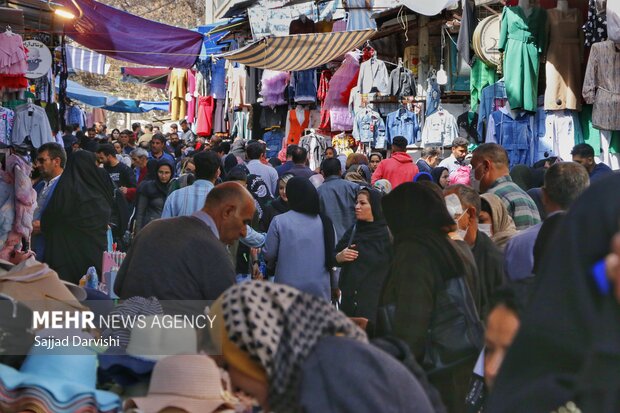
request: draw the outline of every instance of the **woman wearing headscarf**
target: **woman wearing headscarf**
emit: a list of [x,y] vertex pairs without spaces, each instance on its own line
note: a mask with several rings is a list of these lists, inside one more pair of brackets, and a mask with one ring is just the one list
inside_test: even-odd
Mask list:
[[307,178],[293,177],[288,182],[286,186],[286,194],[291,211],[274,217],[271,223],[263,250],[264,256],[270,268],[275,268],[275,282],[286,284],[329,301],[331,297],[331,289],[330,270],[333,266],[334,262],[335,235],[332,223],[328,218],[320,213],[318,193],[313,185]]
[[[463,412],[471,372],[482,346],[483,333],[471,291],[477,291],[477,272],[473,260],[466,258],[447,234],[456,226],[441,196],[425,185],[409,182],[399,186],[383,198],[382,205],[386,220],[394,239],[394,254],[389,275],[383,290],[382,301],[383,308],[391,308],[389,317],[392,331],[387,332],[407,342],[413,354],[429,375],[429,379],[439,391],[449,412]],[[459,285],[460,308],[448,298],[448,285]],[[465,309],[471,316],[465,320],[477,320],[471,324],[466,323],[460,315],[465,313]],[[447,338],[453,350],[440,348]],[[438,353],[442,363],[437,363]]]
[[382,195],[379,191],[363,187],[358,193],[355,208],[356,221],[353,227],[348,230],[336,246],[336,260],[342,268],[339,281],[339,287],[342,293],[341,310],[350,317],[361,317],[369,320],[368,332],[373,330],[382,287],[388,272],[391,258],[391,243],[389,231],[381,209],[381,199]]
[[608,413],[620,411],[620,305],[615,299],[605,269],[606,260],[614,234],[620,230],[620,191],[608,189],[620,187],[620,175],[615,174],[591,185],[571,206],[550,243],[537,274],[538,284],[522,317],[519,331],[503,363],[485,410],[502,413],[523,412],[575,411]]
[[353,153],[349,155],[348,154],[345,165],[347,171],[351,166],[358,165],[366,165],[366,167],[369,163],[367,156],[361,153]]
[[497,195],[489,193],[481,194],[481,206],[480,223],[487,224],[491,224],[491,238],[495,245],[503,251],[507,243],[517,232],[515,224],[504,204]]
[[210,316],[218,320],[211,332],[213,342],[220,344],[233,387],[239,388],[254,397],[261,405],[263,411],[278,413],[371,413],[381,412],[404,413],[429,413],[433,411],[428,399],[419,383],[400,362],[368,343],[365,333],[343,314],[321,299],[288,286],[253,281],[234,286],[225,291],[210,309]]
[[369,185],[371,181],[372,174],[369,167],[364,164],[355,164],[350,167],[347,170],[345,177],[346,180],[364,185]]
[[447,168],[443,167],[436,167],[431,171],[431,175],[432,177],[434,182],[442,188],[440,189],[445,189],[449,184],[449,172]]
[[161,160],[157,162],[156,178],[152,180],[148,180],[141,184],[138,190],[138,197],[136,207],[136,221],[134,230],[136,234],[145,226],[150,222],[155,219],[161,218],[162,211],[168,194],[174,167],[168,160]]
[[68,161],[66,167],[57,184],[54,192],[42,217],[41,227],[46,239],[46,261],[59,275],[62,279],[77,284],[89,267],[94,266],[101,275],[102,254],[106,250],[107,238],[106,234],[111,217],[114,203],[114,186],[107,172],[103,169],[97,167],[94,153],[87,151],[77,151]]
[[372,173],[373,172],[374,172],[378,166],[381,161],[383,160],[383,156],[379,153],[378,152],[374,152],[373,154],[372,152],[369,158],[369,167]]

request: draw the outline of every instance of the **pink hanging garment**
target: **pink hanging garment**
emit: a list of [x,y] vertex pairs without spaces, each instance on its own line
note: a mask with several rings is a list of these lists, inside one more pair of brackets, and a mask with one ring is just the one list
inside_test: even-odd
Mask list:
[[191,124],[195,122],[196,112],[197,100],[195,96],[196,86],[196,75],[194,70],[188,70],[188,91],[189,97],[187,113],[187,121]]

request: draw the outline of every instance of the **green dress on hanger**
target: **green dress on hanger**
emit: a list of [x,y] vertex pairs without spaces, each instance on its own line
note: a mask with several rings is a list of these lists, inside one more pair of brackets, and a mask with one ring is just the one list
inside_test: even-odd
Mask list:
[[512,109],[522,109],[535,112],[537,108],[537,99],[540,57],[544,52],[547,41],[546,29],[547,19],[547,13],[543,8],[533,7],[530,14],[526,16],[522,8],[518,6],[512,7],[504,7],[502,15],[500,30],[500,36],[498,48],[504,53],[503,71],[509,104]]

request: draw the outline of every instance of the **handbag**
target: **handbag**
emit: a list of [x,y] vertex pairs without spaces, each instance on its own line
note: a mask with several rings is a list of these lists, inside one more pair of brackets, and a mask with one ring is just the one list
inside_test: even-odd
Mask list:
[[471,293],[464,277],[456,277],[443,281],[439,284],[427,337],[426,350],[422,364],[429,375],[445,370],[477,357],[484,346],[484,328],[480,319]]

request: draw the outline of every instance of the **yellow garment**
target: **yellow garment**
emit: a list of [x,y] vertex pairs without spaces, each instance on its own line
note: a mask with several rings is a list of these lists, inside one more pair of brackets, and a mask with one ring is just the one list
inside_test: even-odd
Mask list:
[[209,312],[212,319],[215,315],[215,326],[210,330],[213,344],[216,345],[221,344],[221,350],[224,358],[227,363],[243,373],[263,383],[268,383],[267,374],[263,367],[257,362],[251,359],[249,355],[240,349],[230,341],[225,325],[222,308],[222,302],[221,297],[212,304]]
[[170,105],[171,121],[177,121],[186,117],[187,109],[187,101],[184,99],[187,93],[188,79],[186,69],[174,69],[170,75],[169,91],[170,99]]

